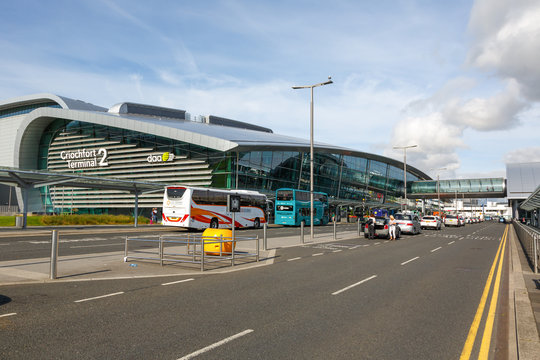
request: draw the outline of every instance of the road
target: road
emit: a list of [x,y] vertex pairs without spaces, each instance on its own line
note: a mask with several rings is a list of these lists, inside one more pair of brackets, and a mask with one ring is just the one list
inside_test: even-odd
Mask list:
[[[197,359],[458,359],[462,351],[505,229],[504,224],[482,223],[443,231],[424,231],[422,235],[404,237],[398,241],[357,239],[279,249],[273,265],[217,275],[209,274],[185,277],[40,284],[8,286],[0,289],[0,314],[12,314],[0,318],[0,358],[13,359],[79,358],[179,359],[197,355]],[[496,317],[490,358],[504,358],[504,328],[500,316],[504,316],[504,305]],[[477,358],[479,338],[471,354]],[[483,319],[480,331],[485,327]]]

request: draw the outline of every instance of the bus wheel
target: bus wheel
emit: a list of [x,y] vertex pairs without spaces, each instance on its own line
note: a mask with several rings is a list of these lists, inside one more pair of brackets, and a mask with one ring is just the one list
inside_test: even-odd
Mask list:
[[218,218],[213,218],[210,223],[210,228],[215,228],[216,230],[219,226],[219,223],[217,219]]
[[254,228],[258,228],[256,229],[260,228],[260,220],[259,218],[255,218],[254,223]]

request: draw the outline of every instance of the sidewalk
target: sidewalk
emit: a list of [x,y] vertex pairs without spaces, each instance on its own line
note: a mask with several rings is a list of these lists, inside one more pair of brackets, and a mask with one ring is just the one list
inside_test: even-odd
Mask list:
[[[540,350],[540,274],[534,274],[531,269],[513,227],[509,237],[510,252],[509,297],[510,310],[509,323],[509,335],[510,333],[509,345],[510,359],[529,359],[534,360],[539,358]],[[515,339],[511,336],[515,333]],[[514,354],[518,356],[511,356]]]
[[[228,261],[221,262],[219,267],[205,265],[205,271],[201,273],[199,264],[166,263],[161,267],[158,261],[151,261],[132,260],[124,262],[124,251],[83,255],[63,256],[59,252],[57,267],[57,279],[50,279],[50,258],[16,260],[0,262],[0,286],[30,283],[73,281],[106,280],[168,276],[177,276],[211,274],[242,270],[243,269],[273,264],[276,249],[295,246],[301,246],[300,235],[280,238],[269,238],[267,246],[269,250],[263,251],[263,240],[260,239],[260,262],[238,258],[233,268]],[[315,234],[314,242],[310,242],[308,233],[305,237],[305,244],[322,243],[334,241],[332,233],[328,234]],[[39,231],[52,231],[40,229],[35,231],[29,230],[19,230],[19,234],[12,232],[0,232],[0,236],[4,234],[8,236],[21,236],[35,234]],[[237,250],[255,252],[256,248],[254,240],[246,243],[238,243]],[[355,231],[340,232],[336,240],[354,239],[358,238]],[[160,230],[170,231],[170,228],[149,227],[145,228],[137,228],[143,232]],[[167,252],[172,253],[176,248],[167,246]],[[60,234],[68,234],[70,229],[62,229]],[[96,228],[87,230],[96,234]],[[79,234],[81,230],[71,229]]]

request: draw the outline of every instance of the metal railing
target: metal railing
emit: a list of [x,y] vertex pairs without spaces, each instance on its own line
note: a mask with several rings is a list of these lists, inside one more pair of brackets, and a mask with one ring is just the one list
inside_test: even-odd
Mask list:
[[0,214],[16,214],[20,212],[19,207],[15,205],[15,206],[0,205]]
[[[205,270],[205,265],[212,263],[230,261],[230,266],[234,266],[237,260],[245,258],[254,258],[258,263],[259,259],[259,237],[244,237],[236,236],[233,242],[233,237],[210,237],[197,234],[195,235],[173,236],[162,235],[156,238],[130,237],[125,237],[125,244],[124,261],[127,262],[131,260],[142,260],[159,261],[161,266],[166,262],[199,264],[201,272]],[[236,250],[236,245],[240,242],[247,242],[250,241],[255,242],[255,253]],[[129,243],[139,242],[147,244],[154,244],[154,248],[146,250],[140,249],[129,249]],[[211,250],[207,249],[212,245],[217,245]],[[205,245],[208,247],[205,251]]]
[[516,221],[512,222],[513,225],[519,240],[530,263],[533,266],[535,274],[539,274],[538,273],[540,262],[539,263],[540,252],[539,248],[540,242],[540,231],[537,230],[529,226],[524,225]]

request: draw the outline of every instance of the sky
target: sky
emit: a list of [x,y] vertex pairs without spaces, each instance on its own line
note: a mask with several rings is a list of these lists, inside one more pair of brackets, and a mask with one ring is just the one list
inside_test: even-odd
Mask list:
[[473,178],[505,176],[506,162],[540,161],[540,0],[384,0],[372,1],[338,0],[206,1],[66,0],[3,0],[0,15],[0,96],[2,100],[38,93],[50,93],[84,101],[108,108],[125,101],[183,109],[192,115],[216,115],[268,127],[276,133],[309,139],[310,109],[310,90],[292,90],[293,86],[310,85],[326,81],[329,75],[335,83],[314,89],[314,141],[381,155],[403,161],[404,151],[393,147],[419,145],[407,151],[407,164],[418,168],[434,178]]

